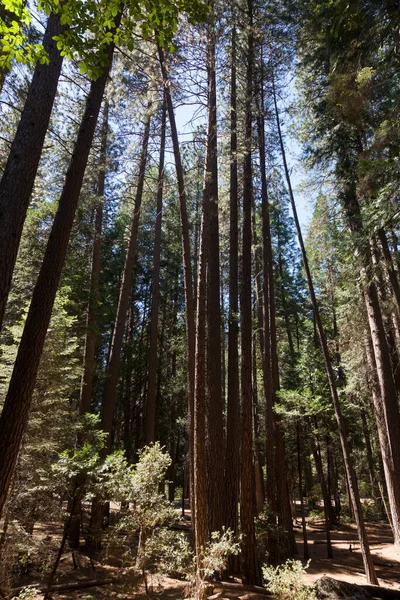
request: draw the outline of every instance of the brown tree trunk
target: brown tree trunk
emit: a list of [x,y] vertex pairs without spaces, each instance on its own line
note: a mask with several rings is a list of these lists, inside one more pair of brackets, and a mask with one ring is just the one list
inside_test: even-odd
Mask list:
[[[149,102],[143,134],[141,153],[139,161],[139,171],[133,212],[131,220],[129,238],[121,281],[117,308],[106,373],[106,377],[101,410],[101,420],[100,427],[107,435],[104,446],[100,452],[104,458],[110,451],[113,420],[122,345],[132,283],[132,279],[136,250],[143,189],[147,160],[147,156],[150,128],[150,104]],[[90,553],[95,553],[101,548],[101,530],[104,511],[104,505],[95,497],[92,506],[87,543]]]
[[377,376],[375,359],[369,330],[366,330],[364,336],[365,354],[368,368],[369,378],[369,385],[371,392],[378,435],[379,442],[382,458],[384,473],[388,495],[395,544],[400,544],[400,490],[398,474],[395,469],[386,424],[384,409],[380,392],[380,388]]
[[162,219],[163,184],[164,180],[165,143],[166,133],[166,103],[164,98],[162,109],[161,135],[158,182],[154,251],[152,281],[152,299],[150,323],[149,371],[148,380],[147,404],[146,445],[156,440],[156,398],[157,366],[157,347],[158,325],[159,295],[159,286],[161,251]]
[[197,579],[197,595],[201,598],[201,589],[200,584],[204,577],[204,570],[202,561],[203,551],[209,539],[209,514],[206,475],[207,464],[206,459],[206,447],[205,438],[206,434],[205,419],[206,354],[206,299],[207,293],[206,289],[207,265],[207,229],[208,221],[206,212],[207,204],[203,202],[203,212],[199,262],[198,267],[197,308],[195,357],[195,385],[194,408],[194,451],[193,456],[194,478],[194,514]]
[[252,199],[252,165],[251,156],[252,122],[253,59],[253,11],[252,0],[247,0],[248,18],[246,90],[245,109],[245,150],[243,170],[243,201],[242,268],[241,317],[242,329],[242,353],[241,376],[242,406],[242,425],[240,517],[241,531],[243,537],[241,545],[241,567],[243,583],[250,584],[260,584],[259,568],[256,555],[255,530],[253,512],[254,483],[252,419],[252,404],[253,400],[252,385],[252,267],[251,247],[252,241],[251,221]]
[[32,191],[56,93],[60,73],[63,60],[58,50],[57,45],[53,38],[63,32],[64,28],[61,24],[59,15],[52,13],[49,17],[43,41],[43,46],[49,57],[49,64],[37,64],[17,130],[10,151],[0,184],[0,331],[1,329],[22,231]]
[[296,424],[297,442],[297,449],[298,469],[298,473],[299,493],[301,514],[303,537],[303,556],[305,560],[309,560],[309,554],[307,534],[307,530],[304,505],[303,492],[302,466],[301,455],[300,429],[299,421],[298,419]]
[[113,44],[108,49],[108,66],[103,74],[92,84],[67,174],[38,278],[36,283],[7,394],[0,420],[0,515],[6,499],[8,488],[15,466],[21,441],[28,419],[31,400],[48,327],[66,253],[85,171],[111,63]]
[[80,393],[79,412],[82,415],[90,411],[92,395],[95,360],[95,348],[97,336],[98,289],[99,285],[101,241],[102,233],[104,199],[106,158],[108,126],[108,101],[104,102],[103,125],[100,154],[100,164],[98,176],[96,193],[98,201],[95,213],[95,224],[93,244],[90,286],[88,309],[87,318],[83,370]]
[[[276,317],[272,246],[269,213],[266,167],[264,109],[263,87],[261,85],[261,109],[258,120],[261,181],[262,213],[263,263],[264,346],[266,372],[264,376],[269,380],[267,390],[271,397],[266,397],[266,413],[267,437],[266,441],[267,471],[267,489],[271,495],[275,493],[275,497],[269,497],[272,510],[279,516],[279,520],[285,529],[285,554],[292,557],[297,551],[294,533],[287,476],[283,426],[279,418],[274,414],[273,409],[277,399],[277,393],[279,389],[279,372],[277,350]],[[271,480],[268,485],[268,476]]]
[[240,437],[239,365],[238,348],[239,339],[238,304],[238,180],[237,147],[236,83],[236,26],[232,28],[231,53],[231,85],[230,140],[230,198],[229,202],[230,220],[229,243],[229,306],[228,329],[228,384],[225,469],[225,525],[236,534],[238,529],[239,475],[240,453],[240,445],[238,441]]
[[320,316],[318,304],[316,298],[312,279],[297,213],[283,141],[281,130],[274,83],[273,81],[273,97],[277,127],[285,173],[295,222],[310,294],[319,338],[324,358],[325,366],[333,404],[337,421],[345,468],[348,479],[350,495],[356,521],[364,567],[368,582],[374,585],[378,585],[378,580],[376,576],[365,527],[357,481],[351,458],[345,423],[343,416],[337,391],[334,374],[325,333]]
[[330,508],[331,504],[327,488],[326,481],[323,469],[321,453],[318,437],[312,439],[312,450],[316,467],[317,475],[320,483],[322,495],[324,512],[327,548],[327,557],[332,558],[333,556],[330,531],[331,529],[331,512]]
[[[158,51],[165,92],[172,139],[179,195],[182,239],[182,250],[184,270],[184,280],[186,307],[186,331],[188,374],[188,401],[190,464],[190,498],[193,520],[194,479],[193,464],[194,442],[194,383],[195,361],[195,320],[194,303],[193,280],[191,260],[190,241],[185,184],[177,129],[168,75],[163,48],[159,47]],[[192,520],[192,529],[195,530]]]
[[221,329],[220,284],[219,233],[218,204],[217,127],[216,102],[215,43],[215,27],[212,16],[208,25],[207,58],[208,88],[208,123],[206,157],[204,184],[204,204],[207,223],[207,301],[206,317],[207,323],[206,346],[206,380],[207,392],[206,396],[207,462],[207,483],[210,532],[221,530],[223,525],[224,497],[223,483],[224,475],[224,434],[222,392],[221,357]]

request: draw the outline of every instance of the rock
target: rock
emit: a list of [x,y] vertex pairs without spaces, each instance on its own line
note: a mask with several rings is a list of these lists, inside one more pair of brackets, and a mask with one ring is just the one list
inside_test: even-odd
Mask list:
[[315,588],[317,597],[322,600],[333,600],[337,599],[346,600],[371,600],[371,595],[358,585],[340,581],[327,576],[324,576],[315,583]]

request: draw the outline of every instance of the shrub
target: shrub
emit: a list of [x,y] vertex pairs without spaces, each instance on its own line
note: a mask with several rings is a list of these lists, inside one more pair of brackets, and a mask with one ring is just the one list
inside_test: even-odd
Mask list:
[[288,560],[283,564],[275,567],[264,565],[262,569],[264,581],[267,589],[279,600],[316,600],[316,596],[314,588],[305,584],[303,578],[310,561],[303,568],[302,561]]

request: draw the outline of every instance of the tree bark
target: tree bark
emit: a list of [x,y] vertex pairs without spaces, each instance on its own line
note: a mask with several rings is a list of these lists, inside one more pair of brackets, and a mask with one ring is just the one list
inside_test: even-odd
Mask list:
[[395,469],[386,425],[384,409],[382,399],[380,393],[380,388],[377,376],[375,359],[369,329],[364,332],[364,339],[365,353],[368,369],[368,381],[371,392],[380,448],[382,457],[383,467],[388,495],[395,544],[399,545],[400,539],[400,488],[398,474]]
[[240,446],[238,442],[240,435],[239,365],[238,345],[239,339],[238,298],[239,294],[238,285],[238,174],[237,157],[236,80],[236,32],[235,27],[232,32],[231,83],[231,107],[230,178],[230,200],[229,285],[228,363],[228,384],[225,469],[225,525],[236,533],[238,528],[239,474],[240,454]]
[[43,40],[43,46],[48,54],[50,62],[46,65],[40,64],[36,66],[22,114],[0,183],[0,331],[2,326],[7,300],[11,285],[12,277],[23,227],[38,167],[55,97],[63,59],[60,55],[53,37],[61,34],[65,27],[61,25],[59,15],[52,13],[49,17],[45,34]]
[[149,369],[148,380],[146,438],[146,445],[156,440],[156,398],[157,366],[157,348],[158,326],[159,294],[159,286],[161,251],[162,219],[163,184],[164,180],[165,145],[166,133],[166,102],[164,97],[162,109],[161,134],[157,199],[154,251],[152,281],[152,299],[150,325]]
[[37,281],[34,290],[30,306],[2,413],[0,419],[0,515],[6,499],[9,485],[15,466],[22,437],[27,425],[31,401],[43,348],[62,269],[64,263],[84,175],[106,84],[108,78],[114,46],[110,45],[108,49],[108,65],[103,73],[91,86],[75,146],[66,176],[58,207]]
[[301,513],[302,526],[303,536],[303,556],[305,560],[309,560],[309,554],[305,513],[303,495],[302,465],[301,458],[300,428],[299,421],[298,419],[296,425],[297,443],[298,475],[299,494]]
[[219,245],[218,190],[217,135],[215,49],[215,27],[213,15],[208,24],[207,57],[208,89],[208,120],[206,158],[204,184],[204,204],[207,223],[207,300],[206,317],[207,323],[206,346],[206,382],[207,390],[206,399],[207,459],[207,483],[210,532],[222,530],[223,523],[224,499],[223,481],[224,477],[224,432],[222,394],[221,348],[220,272]]
[[[189,227],[187,212],[187,203],[184,176],[175,117],[170,86],[163,48],[158,47],[159,58],[168,110],[178,186],[180,209],[182,244],[182,251],[184,270],[184,279],[186,310],[186,332],[188,375],[188,399],[190,466],[190,498],[193,520],[194,492],[194,471],[193,466],[194,444],[194,384],[195,362],[195,320],[194,301],[193,280],[191,258]],[[194,524],[192,520],[192,527],[195,532]]]
[[[261,180],[262,218],[263,260],[263,295],[264,317],[264,351],[265,355],[264,378],[266,378],[266,444],[267,470],[267,495],[272,509],[285,529],[285,538],[284,543],[286,547],[285,554],[290,557],[296,553],[296,544],[295,540],[288,487],[283,425],[273,411],[279,388],[279,372],[277,350],[276,317],[273,261],[266,170],[264,106],[263,83],[260,90],[261,102],[261,108],[258,120],[258,128]],[[263,72],[260,77],[263,81]]]
[[252,418],[252,405],[253,399],[252,384],[252,267],[251,246],[252,240],[251,221],[252,199],[252,165],[251,156],[252,122],[253,60],[253,11],[252,0],[247,0],[248,22],[245,116],[245,149],[243,169],[243,219],[242,242],[242,288],[241,297],[242,349],[241,380],[242,404],[242,426],[240,515],[241,531],[243,537],[241,545],[241,567],[243,583],[250,584],[260,584],[259,568],[256,555],[255,530],[253,512],[254,484]]

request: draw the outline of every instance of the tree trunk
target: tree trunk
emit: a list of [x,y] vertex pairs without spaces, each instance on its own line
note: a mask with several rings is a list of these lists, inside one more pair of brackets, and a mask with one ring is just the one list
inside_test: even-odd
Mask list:
[[238,442],[240,435],[239,367],[238,346],[239,341],[238,302],[238,182],[237,145],[236,85],[236,26],[232,28],[231,55],[231,90],[230,135],[230,198],[229,202],[230,219],[229,242],[229,307],[228,340],[228,384],[226,445],[225,466],[225,525],[236,534],[238,530],[239,473],[240,455],[240,446]]
[[[101,422],[100,427],[107,435],[104,446],[100,452],[104,458],[110,451],[113,420],[122,345],[132,283],[133,270],[134,266],[144,182],[147,163],[148,146],[150,131],[151,106],[149,101],[142,141],[141,155],[139,161],[139,171],[134,206],[130,226],[129,238],[120,287],[118,303],[108,360],[101,412]],[[101,540],[101,530],[104,508],[97,498],[93,499],[88,538],[88,548],[91,553],[97,552],[100,548]]]
[[36,283],[7,394],[0,420],[0,515],[6,499],[8,488],[15,466],[22,437],[27,424],[31,400],[48,327],[66,253],[85,171],[111,63],[114,46],[110,45],[108,52],[109,65],[102,74],[91,86],[82,120],[62,192],[38,278]]
[[241,307],[242,339],[241,387],[242,395],[242,427],[240,517],[242,538],[241,549],[241,566],[243,583],[250,584],[260,584],[259,568],[256,555],[255,530],[253,512],[254,483],[252,419],[252,404],[253,400],[252,385],[252,267],[251,247],[252,241],[251,221],[252,199],[252,165],[251,156],[252,122],[253,58],[253,11],[252,0],[247,0],[248,16],[247,59],[245,113],[245,150],[243,170],[243,189],[242,280]]
[[156,438],[155,430],[156,418],[156,396],[157,366],[157,347],[158,325],[159,293],[160,262],[161,258],[162,213],[164,171],[165,149],[166,127],[166,103],[164,98],[162,109],[161,135],[158,182],[155,234],[153,266],[152,279],[152,298],[150,330],[149,365],[147,405],[146,444],[154,442]]
[[331,519],[330,500],[328,493],[325,476],[323,470],[322,460],[318,438],[312,438],[312,449],[318,478],[320,483],[323,501],[325,524],[327,548],[327,557],[332,559],[333,555],[330,532],[331,528]]
[[194,477],[194,514],[197,575],[197,596],[202,596],[201,583],[204,577],[204,570],[202,561],[203,551],[209,539],[209,514],[206,475],[206,447],[205,438],[206,434],[205,419],[205,395],[206,373],[206,310],[207,242],[207,229],[208,221],[206,212],[207,204],[203,202],[203,212],[199,262],[198,267],[197,308],[195,357],[195,385],[194,408],[194,451],[193,455]]
[[266,374],[268,397],[266,397],[266,431],[267,435],[266,444],[267,468],[267,489],[272,496],[269,496],[272,510],[279,516],[279,520],[285,529],[285,553],[288,557],[297,553],[294,533],[288,484],[283,427],[279,417],[274,414],[273,409],[276,402],[279,385],[279,372],[277,350],[276,317],[272,246],[269,213],[268,196],[266,172],[264,108],[263,86],[261,86],[261,109],[258,120],[261,181],[262,213],[263,264],[264,345]]
[[53,38],[63,32],[64,28],[61,24],[59,15],[52,13],[49,17],[45,34],[43,40],[43,46],[49,57],[49,64],[37,64],[17,130],[10,151],[0,184],[0,331],[1,329],[22,231],[32,191],[56,93],[60,73],[63,60],[58,50],[57,45]]
[[206,382],[207,392],[206,396],[207,464],[207,482],[210,532],[222,530],[223,523],[224,499],[223,481],[224,477],[224,434],[222,392],[221,351],[220,271],[219,246],[218,189],[217,138],[215,51],[215,28],[213,15],[208,25],[207,58],[208,88],[208,118],[207,141],[204,183],[204,204],[207,221],[207,303],[206,316],[207,324],[206,347]]
[[298,467],[299,493],[301,513],[302,526],[303,536],[303,548],[304,546],[303,555],[304,559],[307,560],[309,559],[309,554],[305,513],[303,495],[303,489],[302,470],[301,457],[300,428],[299,421],[298,419],[296,424],[297,442],[297,451]]
[[357,481],[352,462],[349,444],[344,420],[337,391],[334,374],[325,333],[320,316],[318,304],[316,298],[312,279],[297,213],[286,157],[281,130],[274,81],[273,82],[273,96],[276,120],[284,168],[295,222],[310,294],[319,338],[324,358],[325,366],[339,432],[345,468],[348,479],[350,492],[360,543],[361,552],[365,571],[368,582],[378,586],[378,581],[376,576],[368,541],[365,527]]
[[[194,494],[194,474],[193,464],[194,442],[194,382],[195,360],[195,323],[193,281],[191,259],[189,226],[187,212],[187,206],[184,176],[176,124],[170,86],[163,48],[159,47],[158,52],[166,99],[172,139],[179,195],[182,239],[182,250],[184,270],[184,280],[186,307],[186,331],[188,374],[188,399],[190,466],[190,498],[193,520]],[[193,532],[195,530],[192,519]]]
[[398,474],[395,469],[386,425],[384,409],[382,399],[380,393],[380,388],[377,376],[375,359],[369,330],[365,330],[364,337],[365,353],[368,369],[368,381],[371,392],[378,435],[379,442],[382,458],[384,472],[389,501],[395,544],[400,544],[400,488]]

